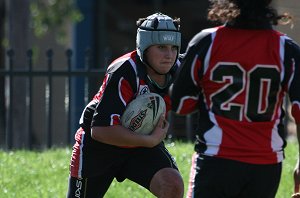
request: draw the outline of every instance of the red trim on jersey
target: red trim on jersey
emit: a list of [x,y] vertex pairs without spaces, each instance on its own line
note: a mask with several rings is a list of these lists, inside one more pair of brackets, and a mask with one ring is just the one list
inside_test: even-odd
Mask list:
[[121,125],[120,117],[121,116],[117,114],[113,114],[112,116],[111,114],[111,125]]
[[140,86],[141,85],[147,85],[144,79],[139,79]]
[[263,81],[261,82],[262,86],[261,84],[260,99],[261,103],[259,107],[258,106],[258,111],[263,112],[265,112],[268,105],[267,96],[267,95],[269,92],[269,86],[270,86],[268,82],[267,81]]
[[199,72],[201,67],[202,69],[202,65],[200,60],[198,59],[196,59],[195,64],[193,66],[193,73],[192,75],[194,82],[198,84],[198,86],[200,86],[202,85],[197,83],[201,83],[199,76]]
[[76,141],[73,147],[72,155],[70,165],[70,174],[72,177],[81,178],[82,178],[81,172],[82,168],[82,153],[83,141],[85,133],[83,129],[81,128],[79,128],[76,133],[75,135],[75,139]]
[[199,154],[195,152],[194,154],[193,152],[190,171],[189,182],[187,196],[187,198],[193,198],[194,196],[195,179],[197,163],[197,159],[199,155]]
[[98,92],[93,98],[93,100],[95,100],[99,101],[102,96],[105,89],[107,85],[108,74],[106,74],[103,80],[103,82]]
[[[180,104],[178,110],[176,112],[177,114],[184,115],[188,114],[195,111],[196,108],[197,110],[198,102],[198,98],[194,97],[184,97],[180,102]],[[182,108],[183,107],[185,108]]]
[[166,112],[170,111],[171,109],[171,100],[169,95],[165,95],[163,98],[165,102],[166,106]]
[[123,79],[121,79],[119,90],[119,92],[121,96],[120,96],[125,103],[124,105],[126,106],[129,102],[133,99],[134,93],[129,82],[127,80]]

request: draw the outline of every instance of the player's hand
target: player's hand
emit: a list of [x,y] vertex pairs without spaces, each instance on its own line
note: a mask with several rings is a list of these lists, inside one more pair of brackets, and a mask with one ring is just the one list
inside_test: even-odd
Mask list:
[[168,131],[169,126],[169,122],[166,120],[164,115],[161,115],[161,116],[156,126],[150,136],[151,136],[152,140],[152,147],[155,146],[161,142],[165,139]]
[[294,195],[293,193],[292,198],[298,198],[298,197],[300,198],[299,187],[300,189],[300,173],[299,162],[299,158],[298,160],[295,167],[293,175],[294,181]]

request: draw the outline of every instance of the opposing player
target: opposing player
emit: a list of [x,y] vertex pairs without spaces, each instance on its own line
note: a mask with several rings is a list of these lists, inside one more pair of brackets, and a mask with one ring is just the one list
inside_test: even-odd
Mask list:
[[146,18],[142,18],[137,21],[137,35],[136,39],[137,49],[113,61],[109,66],[99,91],[83,111],[80,121],[80,127],[75,136],[76,141],[73,150],[70,167],[69,188],[67,197],[86,197],[90,198],[103,197],[114,179],[120,182],[128,179],[146,188],[154,195],[161,198],[181,198],[184,193],[183,181],[173,158],[163,144],[169,125],[163,115],[151,135],[142,135],[131,131],[120,124],[120,118],[129,103],[138,95],[150,92],[156,92],[164,98],[168,109],[170,109],[170,98],[167,94],[177,68],[178,56],[181,44],[180,19],[174,19],[161,13],[156,13]]
[[[172,98],[172,109],[179,114],[185,114],[195,111],[199,111],[199,128],[196,139],[195,150],[192,161],[188,197],[215,198],[225,197],[254,198],[274,198],[279,185],[286,143],[283,124],[284,112],[282,107],[286,93],[288,94],[292,105],[292,113],[297,125],[298,138],[300,134],[300,48],[293,40],[284,34],[272,29],[272,25],[277,25],[281,19],[288,19],[288,15],[280,16],[270,6],[271,0],[211,0],[211,5],[208,15],[209,20],[225,23],[224,25],[201,31],[190,41],[182,62],[178,76],[174,83]],[[298,185],[300,180],[299,164],[297,164],[295,177]]]

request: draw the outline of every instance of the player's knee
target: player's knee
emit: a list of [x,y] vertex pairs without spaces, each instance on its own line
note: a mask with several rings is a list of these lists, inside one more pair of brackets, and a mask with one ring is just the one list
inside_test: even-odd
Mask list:
[[184,191],[184,185],[182,177],[180,175],[174,178],[170,181],[171,186],[170,187],[170,194],[172,194],[172,197],[183,197]]
[[158,197],[169,198],[182,198],[184,193],[184,189],[182,180],[177,177],[176,177],[171,180],[166,180],[159,188],[159,192]]
[[169,197],[176,198],[182,198],[184,193],[184,185],[183,180],[179,172],[174,169],[169,168],[167,169],[163,169],[158,172],[153,178],[151,182],[150,189],[152,193],[158,197],[162,197],[165,198]]

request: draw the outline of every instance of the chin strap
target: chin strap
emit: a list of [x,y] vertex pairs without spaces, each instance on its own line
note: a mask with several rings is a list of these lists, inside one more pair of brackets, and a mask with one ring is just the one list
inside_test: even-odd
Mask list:
[[167,73],[166,75],[165,73],[166,78],[165,80],[165,84],[162,86],[161,86],[158,84],[153,80],[151,78],[148,74],[147,77],[152,86],[153,86],[161,90],[162,90],[170,86],[170,83],[172,78],[171,74]]

